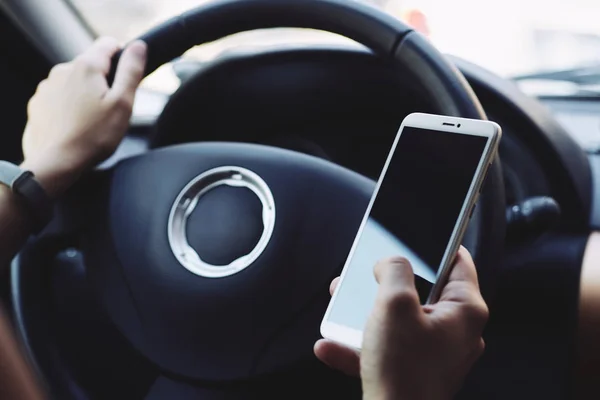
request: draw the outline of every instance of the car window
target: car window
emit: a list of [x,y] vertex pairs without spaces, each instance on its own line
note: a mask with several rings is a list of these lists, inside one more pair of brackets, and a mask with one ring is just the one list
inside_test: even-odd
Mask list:
[[[566,69],[600,64],[600,1],[590,0],[362,0],[404,20],[428,37],[440,50],[466,59],[504,76],[510,76],[548,70]],[[167,19],[199,5],[207,3],[213,0],[64,0],[70,2],[97,33],[116,37],[124,42],[128,41]],[[298,29],[274,29],[244,33],[192,49],[183,57],[201,61],[209,60],[225,52],[250,47],[295,43],[338,43],[351,41],[332,34]],[[171,68],[166,66],[144,83],[161,91],[172,92],[179,84]]]

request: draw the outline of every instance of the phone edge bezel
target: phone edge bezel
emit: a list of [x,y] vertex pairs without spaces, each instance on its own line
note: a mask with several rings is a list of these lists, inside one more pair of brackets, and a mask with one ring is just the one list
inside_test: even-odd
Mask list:
[[[349,262],[352,258],[369,216],[373,205],[386,174],[404,128],[411,127],[478,136],[483,136],[489,138],[479,163],[447,246],[433,286],[426,304],[429,304],[437,300],[448,278],[456,254],[460,246],[469,222],[471,209],[476,203],[487,172],[497,152],[498,144],[502,134],[500,125],[492,121],[470,119],[422,113],[411,113],[404,119],[397,133],[364,215],[341,273],[338,287],[342,284]],[[362,343],[362,331],[328,321],[329,315],[337,297],[338,290],[336,290],[331,298],[321,323],[320,330],[323,337],[355,348],[360,350]],[[472,130],[485,127],[490,132],[474,131]],[[441,125],[445,122],[454,124],[453,126]],[[461,128],[456,127],[460,122]]]

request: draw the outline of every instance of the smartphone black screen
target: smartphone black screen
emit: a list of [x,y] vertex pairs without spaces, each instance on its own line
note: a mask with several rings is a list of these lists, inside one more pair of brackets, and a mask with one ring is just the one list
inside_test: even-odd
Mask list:
[[377,288],[373,275],[373,266],[380,259],[392,256],[404,256],[410,260],[416,277],[417,288],[423,303],[436,279],[437,273],[488,141],[488,137],[408,127],[404,127],[370,212],[369,217],[360,235],[346,273],[329,316],[330,322],[362,330],[372,307]]

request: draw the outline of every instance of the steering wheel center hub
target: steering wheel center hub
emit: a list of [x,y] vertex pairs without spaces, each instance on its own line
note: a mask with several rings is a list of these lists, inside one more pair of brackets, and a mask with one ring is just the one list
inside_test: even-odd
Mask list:
[[[275,204],[273,196],[269,187],[261,177],[248,169],[232,166],[225,166],[209,170],[196,177],[186,185],[177,197],[171,209],[168,222],[168,240],[173,253],[181,265],[189,271],[200,276],[210,278],[218,278],[225,277],[238,273],[251,265],[265,250],[271,238],[274,229],[275,219]],[[237,255],[234,260],[218,265],[213,256],[209,261],[208,257],[202,258],[196,249],[191,245],[188,236],[191,230],[188,223],[193,217],[194,212],[199,206],[200,200],[207,199],[210,195],[215,193],[215,189],[224,187],[235,188],[242,188],[248,190],[256,196],[262,206],[262,232],[254,247],[247,254]],[[239,232],[244,231],[242,218],[236,222],[236,210],[227,210],[227,206],[235,206],[235,202],[222,201],[217,205],[225,215],[227,221],[219,226],[223,232],[213,232],[209,234],[200,234],[201,248],[213,247],[235,249],[241,243],[231,243],[227,240],[228,232]],[[213,243],[222,239],[225,243]]]

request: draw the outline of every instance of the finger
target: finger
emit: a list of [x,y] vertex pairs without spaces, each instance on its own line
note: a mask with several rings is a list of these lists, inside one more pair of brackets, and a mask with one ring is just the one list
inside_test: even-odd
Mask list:
[[458,252],[457,256],[455,260],[454,265],[449,277],[449,282],[456,281],[463,281],[475,285],[475,287],[479,288],[478,278],[476,268],[473,260],[468,250],[462,246],[461,246]]
[[119,42],[116,39],[108,37],[102,37],[95,41],[91,47],[83,53],[77,57],[76,61],[80,62],[94,72],[99,72],[105,75],[109,73],[111,62],[111,58],[120,48]]
[[340,277],[336,277],[331,283],[329,288],[330,294],[330,295],[334,296],[333,295],[339,283]]
[[337,343],[322,338],[321,340],[317,341],[314,347],[314,351],[317,358],[330,367],[350,376],[357,377],[360,375],[360,360],[359,353],[355,350],[349,348]]
[[69,64],[67,63],[61,63],[57,64],[50,70],[49,77],[54,78],[52,77],[66,73],[69,69]]
[[379,285],[377,297],[377,301],[386,311],[391,311],[393,315],[413,313],[420,309],[420,304],[418,294],[415,285],[414,274],[410,262],[402,256],[379,261],[375,267],[375,277]]
[[38,84],[35,94],[36,93],[38,93],[45,90],[45,89],[48,85],[48,78],[43,80]]
[[486,308],[485,303],[481,295],[478,282],[476,267],[470,254],[462,245],[457,255],[450,277],[441,294],[440,301],[450,301],[473,306],[476,308]]
[[107,96],[110,99],[114,101],[124,101],[132,106],[136,90],[140,83],[144,75],[145,66],[146,62],[147,48],[146,44],[142,41],[137,40],[126,47],[121,56],[117,67],[113,84]]

